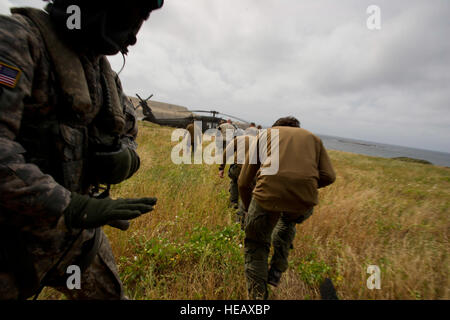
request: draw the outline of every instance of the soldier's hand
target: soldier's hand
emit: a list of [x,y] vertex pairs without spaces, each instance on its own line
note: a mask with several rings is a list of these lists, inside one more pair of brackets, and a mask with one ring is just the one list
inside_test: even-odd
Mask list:
[[113,200],[108,198],[100,199],[92,198],[88,196],[72,193],[71,202],[64,212],[64,216],[65,222],[68,228],[78,228],[83,229],[96,228],[112,222],[116,220],[130,220],[136,218],[145,213],[152,211],[158,199],[154,198],[122,199]]
[[128,220],[114,220],[107,223],[107,225],[108,225],[115,228],[119,229],[123,231],[125,231],[129,228],[130,224]]
[[219,176],[220,178],[224,178],[224,170],[220,170],[219,172]]

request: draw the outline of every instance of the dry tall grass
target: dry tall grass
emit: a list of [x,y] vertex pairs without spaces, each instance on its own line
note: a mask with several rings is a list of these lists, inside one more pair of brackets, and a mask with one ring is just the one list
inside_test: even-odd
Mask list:
[[[338,177],[334,184],[320,191],[320,202],[311,218],[297,227],[297,235],[290,256],[290,266],[279,287],[271,290],[270,299],[319,299],[318,285],[324,277],[332,278],[341,299],[450,299],[448,247],[450,188],[450,169],[433,166],[365,156],[329,150]],[[106,227],[128,296],[135,299],[247,299],[243,265],[243,234],[234,222],[233,210],[227,208],[229,178],[219,179],[217,165],[175,165],[169,160],[173,144],[170,140],[172,129],[141,122],[138,151],[142,161],[140,170],[133,178],[113,188],[113,197],[130,197],[155,196],[159,198],[156,210],[134,221],[129,231],[123,232]],[[381,269],[381,290],[369,290],[366,285],[368,265],[378,265]]]

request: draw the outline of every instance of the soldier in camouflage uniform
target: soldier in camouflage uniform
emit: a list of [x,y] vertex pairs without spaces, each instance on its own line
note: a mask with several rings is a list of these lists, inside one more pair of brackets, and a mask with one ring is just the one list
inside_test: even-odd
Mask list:
[[[229,202],[230,200],[229,207],[236,209],[238,209],[239,192],[238,191],[238,180],[241,168],[241,165],[233,163],[229,166],[228,172],[228,176],[230,179],[230,184],[229,191],[230,195]],[[222,178],[224,177],[225,163],[219,166],[219,177]]]
[[187,139],[187,146],[191,151],[192,154],[194,151],[194,122],[192,122],[187,125],[186,129],[189,134],[189,139]]
[[[186,144],[188,150],[189,148],[192,156],[196,152],[198,145],[199,147],[202,143],[202,131],[201,122],[199,122],[194,120],[186,126]],[[187,135],[189,132],[190,139],[187,139]]]
[[[235,138],[236,127],[232,123],[230,119],[225,122],[221,122],[218,128],[219,137],[222,139],[217,145],[218,148],[222,148],[219,150],[222,150],[224,159],[225,159],[227,145]],[[229,192],[230,192],[230,206],[238,209],[238,200],[237,179],[239,175],[240,167],[239,168],[233,164],[231,164],[229,169],[228,174],[231,180]],[[222,166],[219,167],[219,176],[222,171],[221,177],[223,178],[223,172],[225,165],[225,160]]]
[[[162,0],[148,1],[131,0],[124,4],[102,1],[72,0],[54,0],[45,11],[28,8],[12,9],[12,16],[0,16],[0,299],[26,299],[37,293],[44,286],[52,286],[72,299],[116,299],[125,298],[110,245],[101,227],[107,224],[125,230],[128,226],[128,221],[152,210],[156,202],[156,198],[116,199],[93,197],[97,185],[118,183],[132,176],[139,167],[139,158],[135,150],[137,129],[135,114],[132,104],[122,91],[119,79],[111,69],[105,55],[127,52],[127,47],[135,43],[137,33],[151,11],[162,7]],[[68,265],[78,265],[82,270],[80,290],[69,290],[66,286]],[[78,5],[81,10],[81,29],[69,30],[66,26],[69,5]]]
[[245,130],[245,134],[248,135],[253,136],[257,136],[259,132],[259,131],[256,127],[255,123],[253,122],[252,122],[249,127]]
[[[229,143],[226,149],[223,153],[222,162],[219,166],[219,177],[224,178],[224,172],[227,162],[228,157],[232,156],[233,160],[228,170],[228,175],[230,179],[230,185],[229,189],[230,195],[230,206],[237,210],[236,213],[236,221],[241,224],[242,228],[244,227],[244,220],[246,212],[242,203],[239,199],[238,180],[245,157],[249,149],[249,145],[257,138],[251,135],[247,135],[245,136],[239,136],[234,138],[232,142]],[[242,158],[244,159],[238,159],[238,152]]]

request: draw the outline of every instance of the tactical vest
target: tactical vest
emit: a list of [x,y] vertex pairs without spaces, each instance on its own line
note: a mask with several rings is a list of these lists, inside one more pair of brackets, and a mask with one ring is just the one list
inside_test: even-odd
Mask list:
[[[60,101],[51,106],[57,110],[39,119],[23,117],[21,125],[21,130],[17,139],[26,149],[25,158],[27,162],[36,164],[43,172],[49,174],[59,183],[72,192],[86,193],[90,185],[94,183],[89,176],[89,141],[98,129],[92,131],[89,125],[92,121],[92,111],[93,107],[84,70],[78,54],[64,42],[56,32],[49,15],[41,10],[29,8],[13,8],[10,12],[25,16],[34,23],[40,32],[52,65],[57,86],[56,91]],[[111,136],[119,137],[123,132],[125,125],[125,117],[118,91],[114,73],[107,59],[103,56],[100,61],[101,76],[103,96],[103,103],[101,111],[97,114],[101,115],[101,130]]]

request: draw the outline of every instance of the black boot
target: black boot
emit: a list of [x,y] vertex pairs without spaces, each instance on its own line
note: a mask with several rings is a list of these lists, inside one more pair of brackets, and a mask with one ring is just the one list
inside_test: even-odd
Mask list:
[[268,284],[273,285],[271,286],[277,287],[281,279],[282,272],[273,267],[271,267],[268,273]]
[[230,201],[229,205],[227,206],[230,208],[232,208],[236,210],[239,208],[238,202],[236,201]]

